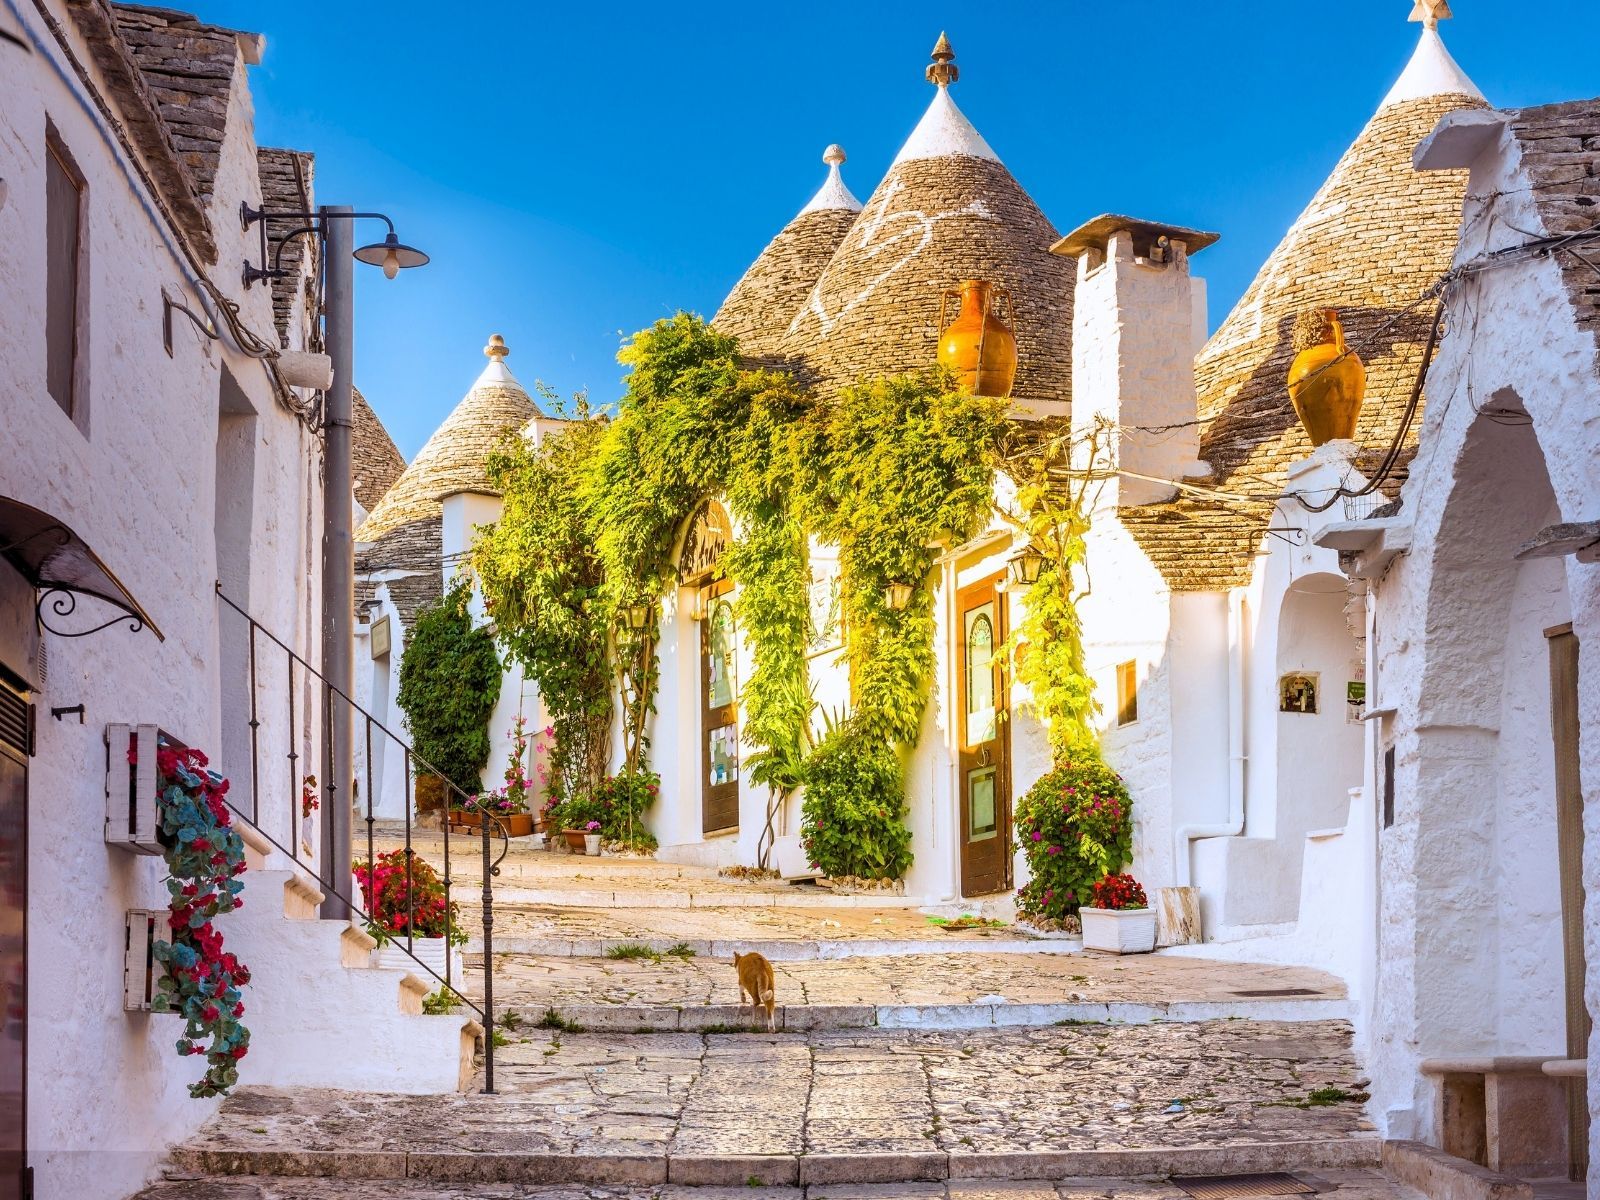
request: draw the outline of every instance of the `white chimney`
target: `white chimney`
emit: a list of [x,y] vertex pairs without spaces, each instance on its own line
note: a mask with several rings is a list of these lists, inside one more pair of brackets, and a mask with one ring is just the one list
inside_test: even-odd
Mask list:
[[1077,447],[1096,426],[1110,427],[1101,436],[1095,465],[1118,471],[1101,495],[1101,503],[1111,506],[1151,504],[1171,499],[1178,491],[1170,481],[1207,473],[1208,468],[1197,460],[1199,446],[1193,361],[1204,334],[1205,282],[1189,275],[1189,256],[1219,240],[1215,234],[1106,214],[1094,219],[1059,241],[1051,251],[1078,258],[1072,338],[1072,426]]

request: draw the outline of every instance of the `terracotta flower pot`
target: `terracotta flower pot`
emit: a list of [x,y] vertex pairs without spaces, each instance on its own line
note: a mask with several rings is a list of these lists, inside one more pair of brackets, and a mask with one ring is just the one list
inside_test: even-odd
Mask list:
[[474,810],[458,809],[451,809],[449,815],[449,823],[452,830],[473,831],[480,830],[482,823],[482,814]]
[[500,818],[501,823],[510,837],[521,837],[530,836],[534,831],[534,823],[532,815],[527,813],[513,813]]
[[563,834],[569,847],[573,852],[581,854],[585,852],[587,831],[579,829],[563,829]]

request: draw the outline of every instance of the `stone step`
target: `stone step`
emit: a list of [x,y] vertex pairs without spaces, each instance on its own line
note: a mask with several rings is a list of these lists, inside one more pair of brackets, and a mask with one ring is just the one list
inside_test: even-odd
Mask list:
[[[424,1178],[368,1179],[265,1176],[197,1176],[176,1172],[138,1194],[133,1200],[458,1200],[578,1200],[570,1187],[503,1182],[442,1182]],[[1080,1200],[1087,1188],[1097,1200],[1182,1200],[1183,1194],[1163,1180],[1097,1177],[1091,1180],[1064,1177],[1046,1180],[970,1180],[957,1178],[890,1185],[813,1184],[809,1186],[768,1186],[761,1191],[759,1200]],[[1296,1173],[1321,1194],[1341,1200],[1420,1200],[1420,1195],[1372,1168],[1323,1168]],[[749,1200],[749,1176],[730,1186],[642,1185],[606,1189],[606,1200]]]
[[922,899],[889,893],[841,894],[822,889],[791,888],[785,891],[747,890],[700,890],[689,887],[671,890],[546,888],[527,887],[497,882],[494,888],[496,903],[530,906],[556,906],[581,909],[753,909],[770,908],[835,909],[906,909],[923,907]]
[[1327,1168],[1370,1168],[1379,1166],[1383,1141],[1374,1134],[1290,1141],[1176,1146],[1146,1149],[1008,1151],[996,1153],[954,1153],[945,1151],[777,1155],[701,1154],[618,1154],[531,1152],[364,1150],[203,1150],[180,1148],[173,1160],[182,1169],[213,1176],[306,1176],[341,1180],[429,1180],[441,1183],[503,1183],[647,1186],[675,1183],[691,1187],[803,1187],[957,1181],[1096,1179],[1175,1174],[1230,1174]]
[[[774,1017],[774,1031],[848,1030],[865,1028],[943,1030],[1039,1027],[1066,1025],[1142,1025],[1158,1022],[1180,1023],[1235,1019],[1305,1022],[1346,1019],[1354,1015],[1350,1001],[1340,998],[1313,998],[1293,1000],[1183,1001],[1164,1003],[1110,1002],[889,1004],[826,1004],[778,1005]],[[710,1004],[697,1006],[556,1004],[533,1013],[518,1011],[526,1019],[557,1019],[577,1030],[623,1034],[669,1032],[726,1032],[765,1029],[765,1016],[756,1017],[748,1005]],[[498,1016],[517,1006],[513,999],[497,1005]]]

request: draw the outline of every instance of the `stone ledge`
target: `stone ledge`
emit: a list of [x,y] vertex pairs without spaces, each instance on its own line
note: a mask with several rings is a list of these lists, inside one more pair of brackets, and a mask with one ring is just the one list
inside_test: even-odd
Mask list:
[[[1402,1182],[1428,1192],[1436,1200],[1531,1200],[1531,1189],[1512,1180],[1513,1190],[1430,1191],[1391,1165],[1392,1147],[1409,1147],[1415,1143],[1382,1143],[1376,1136],[1240,1144],[1140,1149],[950,1153],[944,1151],[738,1155],[450,1152],[223,1150],[177,1148],[171,1159],[178,1168],[216,1175],[292,1176],[353,1179],[421,1179],[445,1182],[623,1185],[749,1186],[753,1177],[766,1186],[915,1183],[954,1180],[1029,1180],[1126,1178],[1175,1172],[1230,1173],[1319,1168],[1357,1168],[1383,1165]],[[1462,1162],[1464,1169],[1500,1182],[1504,1178]],[[1425,1147],[1417,1148],[1450,1163],[1460,1163]]]
[[1525,1182],[1505,1176],[1416,1141],[1390,1140],[1383,1143],[1381,1164],[1385,1172],[1398,1182],[1422,1192],[1432,1200],[1532,1200],[1533,1188]]

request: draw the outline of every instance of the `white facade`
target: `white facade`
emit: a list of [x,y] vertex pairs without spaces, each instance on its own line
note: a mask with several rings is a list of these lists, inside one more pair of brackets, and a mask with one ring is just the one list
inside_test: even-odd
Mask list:
[[[1436,1078],[1419,1070],[1426,1059],[1519,1055],[1567,1058],[1550,637],[1569,624],[1582,653],[1575,698],[1584,829],[1583,885],[1589,901],[1582,927],[1588,1011],[1600,1009],[1600,936],[1591,905],[1600,876],[1600,818],[1592,801],[1600,787],[1600,685],[1589,665],[1600,634],[1600,567],[1568,554],[1517,561],[1516,550],[1550,524],[1596,520],[1596,463],[1600,461],[1595,334],[1580,327],[1558,256],[1508,261],[1458,282],[1447,295],[1448,337],[1430,370],[1422,447],[1393,518],[1343,526],[1323,539],[1344,549],[1351,575],[1370,582],[1374,615],[1368,672],[1375,731],[1367,787],[1382,790],[1384,755],[1393,753],[1392,823],[1380,832],[1380,936],[1372,1066],[1375,1115],[1388,1135],[1440,1141]],[[1417,154],[1422,169],[1472,168],[1457,266],[1549,233],[1534,194],[1549,185],[1523,162],[1525,142],[1513,131],[1518,114],[1481,113],[1446,120]],[[1588,1092],[1591,1121],[1600,1108],[1592,1040]]]
[[[270,348],[280,344],[270,287],[242,288],[238,264],[258,259],[257,230],[240,230],[239,204],[263,204],[246,68],[260,54],[259,38],[199,27],[231,55],[231,82],[219,103],[215,175],[203,203],[216,249],[209,254],[170,212],[184,201],[154,163],[152,145],[120,130],[165,128],[135,90],[106,72],[122,52],[114,28],[85,25],[84,7],[50,2],[48,14],[6,0],[3,12],[31,49],[0,40],[0,314],[0,494],[48,513],[96,552],[165,636],[122,622],[80,639],[37,630],[32,587],[10,565],[0,562],[0,658],[10,682],[26,684],[38,720],[35,752],[27,761],[27,1151],[38,1195],[113,1200],[143,1186],[167,1150],[215,1112],[217,1103],[188,1097],[202,1060],[177,1056],[178,1018],[124,1011],[125,910],[166,907],[165,863],[106,843],[106,725],[150,722],[207,754],[232,783],[230,801],[252,818],[243,911],[218,918],[217,928],[255,976],[244,992],[252,1053],[241,1062],[241,1080],[454,1090],[461,1066],[460,1026],[396,1029],[405,1011],[421,1011],[394,971],[365,971],[366,942],[344,922],[319,922],[307,875],[261,835],[292,848],[302,830],[298,773],[316,769],[317,689],[300,670],[291,693],[283,651],[258,638],[259,792],[252,796],[248,627],[216,597],[216,585],[307,662],[316,663],[322,507],[319,437],[273,390],[267,365],[227,333],[213,341],[179,312],[171,315],[171,354],[163,346],[164,293],[202,316],[217,312],[201,283],[208,275],[238,307],[238,322]],[[81,181],[75,411],[69,416],[47,388],[46,164],[49,153],[65,156]],[[410,1045],[387,1063],[366,1060],[351,1023]],[[56,629],[83,630],[115,614],[98,600],[81,599],[74,614],[46,617]],[[287,349],[303,349],[311,318],[300,303],[286,320]]]

